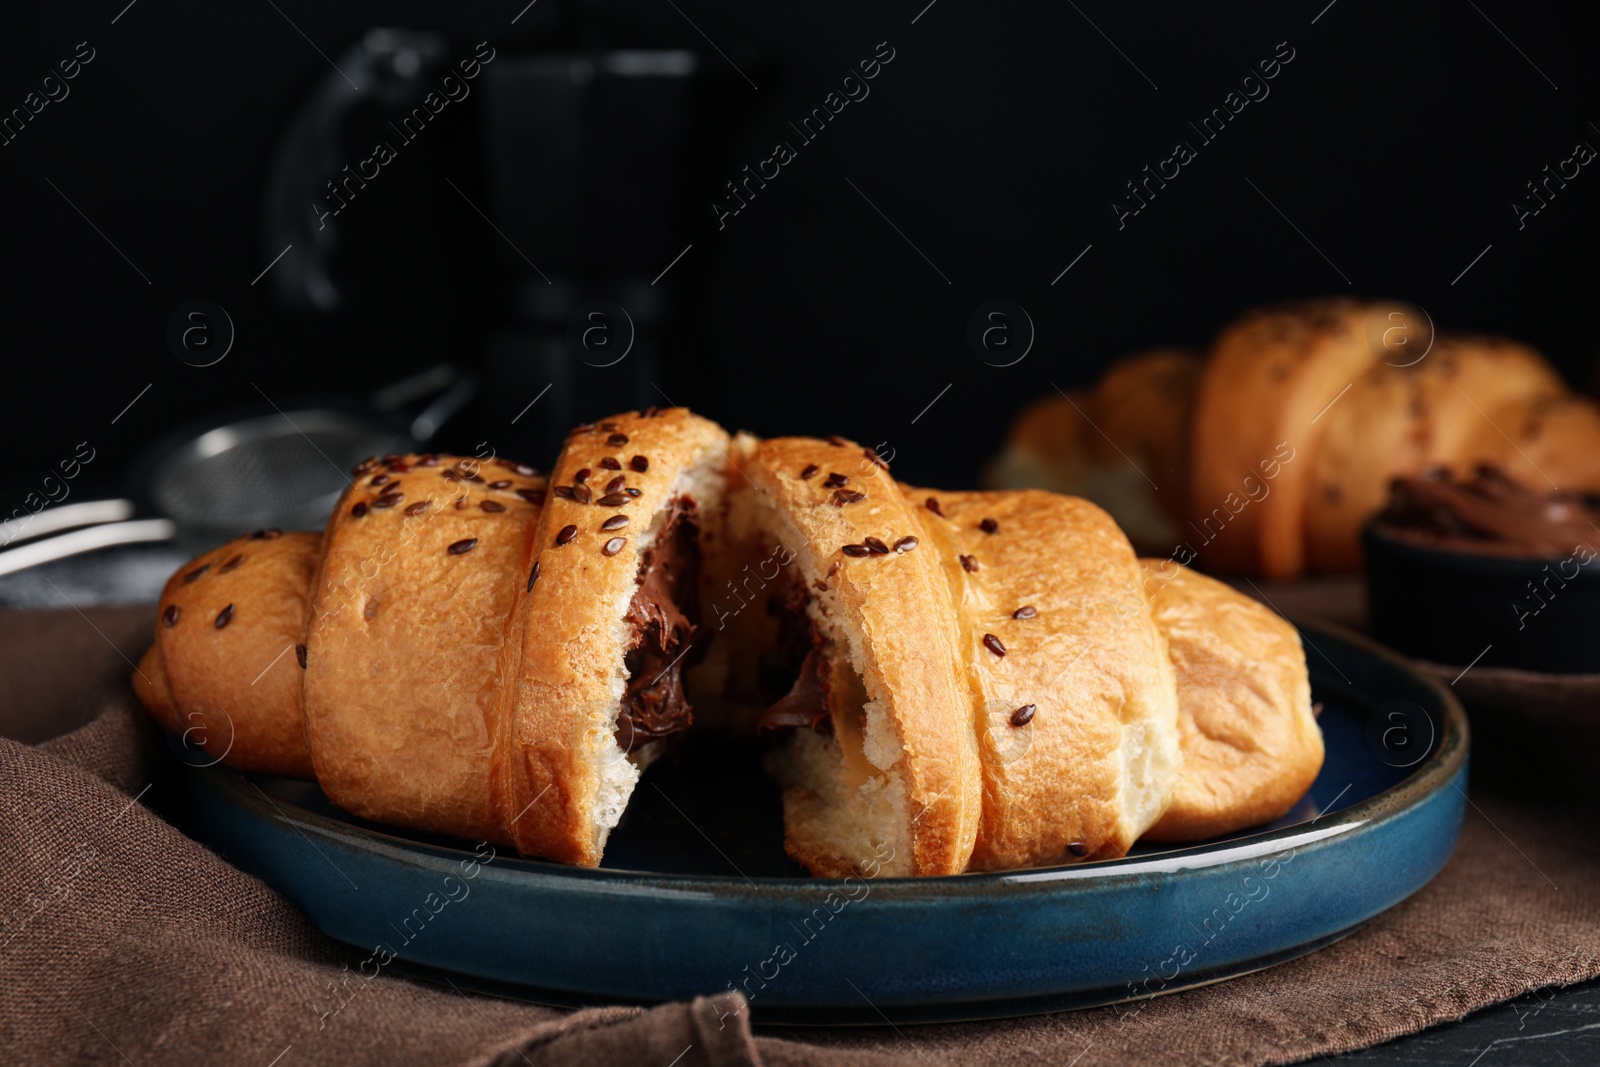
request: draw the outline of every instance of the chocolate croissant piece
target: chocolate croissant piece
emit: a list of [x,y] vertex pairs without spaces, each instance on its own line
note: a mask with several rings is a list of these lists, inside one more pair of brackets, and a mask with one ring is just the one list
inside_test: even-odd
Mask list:
[[899,485],[876,452],[841,438],[731,439],[720,427],[681,408],[626,414],[573,431],[549,479],[519,462],[402,454],[362,463],[322,535],[260,533],[204,555],[169,581],[158,610],[157,639],[134,680],[140,698],[169,730],[214,726],[233,721],[232,745],[213,754],[244,769],[315,776],[332,802],[372,821],[512,845],[527,855],[597,866],[643,770],[681,731],[696,728],[760,729],[774,739],[768,766],[783,785],[787,849],[816,875],[848,875],[869,861],[896,875],[948,874],[1120,856],[1153,827],[1167,839],[1196,839],[1278,816],[1296,801],[1322,760],[1297,635],[1278,618],[1168,561],[1157,583],[1107,514],[1088,501],[1042,492],[949,493]]

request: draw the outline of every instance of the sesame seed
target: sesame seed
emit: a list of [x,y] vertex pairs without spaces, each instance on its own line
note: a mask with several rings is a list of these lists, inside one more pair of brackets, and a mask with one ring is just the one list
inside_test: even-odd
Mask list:
[[887,545],[880,539],[871,536],[864,538],[864,543],[869,550],[874,554],[881,555],[886,555],[890,551]]
[[173,627],[179,619],[181,612],[179,606],[175,604],[169,604],[163,612],[161,616],[161,622],[168,628]]
[[605,490],[606,494],[613,494],[622,490],[626,484],[625,476],[621,475],[617,475],[610,480],[606,485]]
[[191,583],[196,580],[209,570],[211,565],[207,563],[185,574],[183,579],[185,583]]
[[502,490],[510,487],[514,483],[509,479],[503,479],[489,483],[488,488],[496,490]]
[[867,556],[871,554],[871,550],[866,544],[847,544],[842,547],[841,551],[848,556],[858,558]]
[[621,464],[615,457],[607,456],[600,459],[600,466],[609,470],[621,470]]
[[611,531],[619,529],[627,525],[629,521],[628,515],[618,514],[609,518],[602,524],[601,529],[605,531]]
[[997,656],[1003,657],[1007,654],[1004,645],[996,635],[986,633],[983,637],[982,641],[985,647]]
[[356,502],[351,509],[351,516],[355,518],[359,518],[364,516],[368,513],[369,507],[366,502]]
[[396,492],[389,492],[379,497],[371,503],[374,508],[391,508],[398,504],[403,498],[403,494]]
[[231,602],[219,612],[214,621],[214,627],[220,630],[228,625],[234,613],[234,606]]
[[591,468],[581,468],[574,476],[574,483],[585,483],[592,473]]
[[1026,704],[1016,709],[1010,716],[1010,724],[1014,727],[1021,727],[1027,725],[1034,717],[1036,710],[1036,704]]
[[647,457],[643,455],[635,455],[630,462],[630,466],[634,471],[642,473],[648,470],[649,466],[649,461]]
[[555,540],[557,545],[564,545],[570,542],[577,534],[577,527],[573,524],[568,524],[561,529],[558,533]]
[[619,432],[610,434],[607,439],[607,445],[614,447],[619,447],[630,442],[627,435]]
[[228,573],[237,568],[244,558],[242,554],[237,554],[224,563],[219,568],[218,573]]
[[540,563],[536,560],[531,569],[526,589],[530,593],[540,574]]
[[820,468],[817,464],[812,463],[807,465],[801,472],[799,476],[801,480],[808,480],[819,472]]
[[998,532],[999,526],[998,522],[994,518],[985,517],[980,524],[980,528],[987,534],[994,534]]
[[478,542],[478,538],[468,538],[454,542],[448,546],[447,552],[452,555],[461,555],[473,550]]
[[930,496],[925,503],[926,508],[938,516],[945,517],[939,502],[936,498]]
[[517,496],[531,503],[538,505],[543,504],[546,498],[546,490],[539,488],[521,488],[515,491]]
[[918,539],[913,536],[905,536],[896,541],[893,546],[894,551],[902,553],[911,551],[918,547],[919,543]]
[[571,491],[573,499],[580,503],[586,504],[590,503],[593,498],[592,492],[588,486],[581,483],[572,486]]
[[620,552],[626,544],[626,537],[620,536],[609,539],[602,547],[602,555],[609,557],[614,556]]
[[409,516],[416,516],[420,515],[428,510],[429,506],[428,501],[420,501],[407,506],[404,510],[405,514]]
[[295,647],[297,661],[302,670],[307,668],[307,662],[308,650],[306,645],[302,643],[297,643]]
[[1084,857],[1089,853],[1089,849],[1086,844],[1080,841],[1075,841],[1070,843],[1067,847],[1068,852],[1074,856],[1080,858]]
[[848,484],[849,480],[849,476],[835,472],[831,472],[824,483],[824,488],[841,488]]
[[1036,608],[1030,605],[1024,605],[1014,611],[1012,617],[1017,620],[1022,620],[1034,618],[1037,614]]
[[605,507],[615,507],[624,505],[631,502],[632,497],[626,493],[610,492],[597,499],[597,505]]
[[978,560],[974,556],[968,555],[960,555],[959,560],[964,570],[970,573],[977,573],[980,568]]
[[505,506],[497,501],[491,500],[484,500],[480,506],[484,512],[498,513],[506,511]]

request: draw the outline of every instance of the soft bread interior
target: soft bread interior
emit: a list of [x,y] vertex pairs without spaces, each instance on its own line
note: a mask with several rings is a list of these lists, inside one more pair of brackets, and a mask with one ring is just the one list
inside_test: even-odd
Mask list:
[[[827,580],[828,566],[760,489],[736,474],[729,487],[726,533],[729,560],[739,563],[736,575],[723,577],[724,587],[748,596],[741,609],[721,618],[719,671],[729,722],[748,730],[767,706],[793,683],[802,665],[782,660],[779,618],[786,609],[813,633],[830,718],[826,729],[797,728],[768,756],[767,769],[783,786],[788,850],[820,876],[843,876],[858,872],[871,861],[887,875],[911,874],[913,859],[909,828],[913,819],[903,769],[903,742],[881,694],[873,691],[863,657],[863,637]],[[745,438],[735,443],[747,456],[754,442]]]
[[[612,606],[612,640],[620,652],[611,667],[608,705],[601,709],[590,735],[591,756],[599,767],[593,804],[593,848],[601,854],[609,834],[619,823],[644,769],[664,750],[664,739],[634,741],[625,749],[623,743],[632,739],[618,735],[623,702],[633,672],[628,667],[628,654],[637,639],[636,627],[626,618],[637,587],[636,583],[619,591]],[[667,505],[657,510],[650,524],[638,537],[641,561],[656,548],[666,529],[675,501],[692,501],[696,527],[695,550],[702,562],[713,554],[721,533],[728,468],[724,453],[708,448],[694,463],[682,467],[667,494]],[[694,596],[680,596],[680,606],[696,626],[695,644],[711,641],[716,631],[707,626],[697,589]]]
[[796,727],[789,742],[775,750],[768,762],[769,771],[784,785],[786,833],[791,851],[836,877],[855,873],[889,847],[894,858],[881,866],[886,874],[911,874],[912,852],[908,830],[912,817],[907,801],[908,792],[901,767],[902,742],[883,702],[872,698],[865,683],[848,628],[837,624],[838,615],[826,616],[818,600],[812,599],[806,609],[822,638],[822,671],[828,680],[829,731]]

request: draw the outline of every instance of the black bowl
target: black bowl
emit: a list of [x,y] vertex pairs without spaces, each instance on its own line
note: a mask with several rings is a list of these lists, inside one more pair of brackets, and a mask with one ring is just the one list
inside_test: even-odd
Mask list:
[[1501,666],[1556,673],[1600,673],[1600,559],[1586,550],[1561,557],[1527,557],[1429,546],[1399,537],[1374,521],[1363,532],[1370,629],[1373,638],[1409,656],[1442,664]]

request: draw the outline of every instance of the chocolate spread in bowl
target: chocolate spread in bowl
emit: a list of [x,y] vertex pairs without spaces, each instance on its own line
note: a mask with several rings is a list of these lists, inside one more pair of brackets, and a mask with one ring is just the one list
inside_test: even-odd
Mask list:
[[1444,470],[1395,480],[1391,485],[1391,501],[1375,522],[1384,533],[1407,541],[1446,549],[1510,556],[1559,558],[1571,555],[1578,546],[1600,544],[1600,509],[1593,498],[1574,494],[1545,494],[1510,479],[1494,467],[1480,465],[1469,479],[1452,480]]
[[684,692],[682,674],[687,660],[703,655],[705,639],[697,641],[699,555],[696,504],[690,497],[678,497],[668,507],[668,514],[652,548],[646,552],[639,572],[639,584],[625,616],[636,632],[625,660],[630,675],[621,704],[615,738],[625,753],[651,740],[686,729],[693,723],[692,710]]

